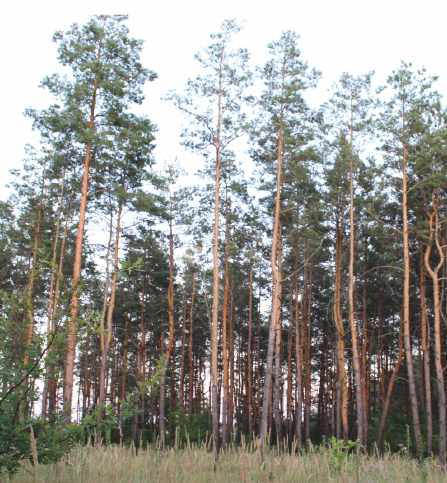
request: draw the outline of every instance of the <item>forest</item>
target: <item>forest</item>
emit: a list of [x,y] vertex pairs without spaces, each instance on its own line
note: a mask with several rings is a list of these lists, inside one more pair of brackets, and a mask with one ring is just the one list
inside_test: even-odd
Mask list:
[[300,35],[288,30],[265,48],[265,65],[252,68],[249,52],[236,43],[242,24],[228,19],[195,58],[204,73],[188,81],[183,90],[166,92],[164,100],[184,115],[183,148],[199,155],[197,166],[185,166],[180,148],[178,158],[157,164],[157,127],[143,111],[143,85],[157,81],[157,74],[140,63],[143,41],[132,38],[123,15],[98,15],[85,24],[54,33],[59,60],[67,75],[49,74],[40,84],[55,100],[45,109],[28,108],[25,113],[40,136],[39,146],[27,146],[24,163],[12,165],[14,178],[0,201],[0,472],[13,476],[27,459],[34,468],[59,461],[76,445],[103,445],[138,448],[205,447],[215,467],[238,447],[257,454],[262,468],[273,451],[295,460],[321,447],[346,454],[375,455],[380,459],[395,454],[418,465],[430,459],[442,471],[446,461],[447,284],[447,111],[442,94],[436,91],[436,77],[403,61],[382,85],[376,85],[373,70],[357,77],[345,72],[317,108],[308,102],[322,75],[299,50]]

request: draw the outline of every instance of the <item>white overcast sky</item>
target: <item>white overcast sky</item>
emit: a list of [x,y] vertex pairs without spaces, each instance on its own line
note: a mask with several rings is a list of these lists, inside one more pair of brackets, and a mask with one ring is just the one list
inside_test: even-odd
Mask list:
[[203,160],[184,153],[179,143],[183,117],[171,105],[159,99],[171,89],[182,89],[188,77],[193,77],[198,73],[194,53],[211,43],[209,35],[217,31],[225,18],[246,20],[245,28],[235,39],[235,44],[249,48],[254,64],[263,64],[267,57],[266,43],[279,37],[283,30],[294,30],[301,35],[302,58],[324,73],[312,103],[324,102],[328,95],[327,90],[345,70],[355,76],[375,69],[377,82],[383,83],[392,70],[398,68],[401,59],[413,63],[415,68],[426,67],[429,73],[441,76],[436,86],[441,93],[447,94],[446,25],[447,3],[440,0],[415,1],[411,0],[327,0],[301,1],[228,0],[219,2],[199,0],[147,1],[38,1],[24,1],[3,5],[3,23],[0,31],[2,51],[2,73],[0,77],[2,101],[1,127],[0,197],[7,195],[3,187],[9,178],[8,170],[21,166],[26,142],[38,146],[38,135],[31,131],[31,122],[22,115],[26,107],[45,108],[52,100],[38,85],[43,77],[61,70],[56,58],[56,45],[51,42],[54,30],[66,30],[73,23],[85,24],[92,14],[129,14],[128,24],[132,37],[144,39],[143,64],[158,73],[158,79],[145,87],[146,99],[142,110],[158,127],[155,156],[158,160],[180,158],[188,171],[194,172]]

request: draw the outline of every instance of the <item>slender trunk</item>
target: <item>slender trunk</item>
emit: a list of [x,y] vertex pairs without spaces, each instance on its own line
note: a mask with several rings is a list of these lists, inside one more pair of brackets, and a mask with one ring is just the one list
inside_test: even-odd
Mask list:
[[[267,433],[267,427],[273,369],[273,361],[275,346],[277,319],[278,321],[280,289],[281,282],[277,260],[279,221],[281,198],[282,160],[283,126],[284,105],[281,101],[280,114],[280,122],[278,134],[277,166],[276,185],[275,213],[274,218],[272,242],[270,261],[272,273],[272,304],[267,353],[267,361],[264,385],[262,410],[260,434],[260,453],[261,467],[264,463],[264,458],[263,449]],[[284,87],[286,60],[284,58],[282,80],[282,87],[281,98],[284,93]]]
[[[33,263],[29,278],[29,283],[27,297],[27,304],[26,317],[27,321],[26,338],[26,348],[31,347],[30,346],[34,332],[34,300],[35,296],[34,291],[36,271],[37,255],[40,237],[41,226],[42,210],[45,186],[46,166],[46,161],[45,163],[43,171],[41,191],[39,201],[37,217],[37,223],[35,229],[33,252]],[[29,353],[26,349],[24,357],[24,365],[28,364],[29,360]]]
[[223,385],[222,416],[222,449],[226,450],[230,441],[229,426],[227,418],[228,416],[229,379],[228,368],[228,354],[227,331],[227,317],[228,309],[229,287],[229,236],[230,232],[229,221],[229,213],[228,192],[225,204],[226,210],[225,215],[226,219],[225,242],[225,261],[224,282],[225,286],[224,291],[224,298],[222,314],[222,337],[223,371]]
[[[93,136],[95,125],[95,112],[98,87],[98,78],[96,77],[94,81],[94,90],[90,110],[89,139],[87,143],[84,164],[84,171],[82,185],[82,191],[78,226],[75,251],[75,256],[73,270],[73,281],[71,305],[71,318],[69,323],[65,371],[64,391],[64,395],[63,399],[65,416],[67,424],[71,419],[71,408],[74,380],[74,370],[76,346],[77,342],[78,309],[80,293],[79,285],[81,280],[82,256],[84,235],[85,221],[87,209],[87,199],[88,193],[90,164],[93,141]],[[101,58],[101,45],[100,43],[97,61],[99,62]]]
[[298,245],[295,248],[295,354],[297,370],[296,379],[297,390],[296,405],[296,422],[295,435],[297,446],[297,450],[299,454],[301,453],[302,437],[302,395],[303,391],[302,370],[303,359],[302,354],[302,350],[299,315],[299,297],[298,274]]
[[[404,283],[403,300],[404,322],[404,340],[409,387],[413,424],[416,446],[416,457],[419,462],[422,461],[421,446],[421,433],[419,420],[417,394],[413,365],[413,357],[411,345],[410,326],[410,265],[409,242],[408,215],[408,211],[407,192],[408,192],[406,171],[407,165],[406,145],[403,141],[403,158],[402,181],[402,187],[403,197],[402,201],[403,219],[403,234],[404,256]],[[402,121],[405,126],[405,114]]]
[[289,326],[287,346],[287,394],[286,401],[287,435],[289,447],[290,452],[291,444],[293,439],[292,428],[292,382],[292,356],[293,328],[294,324],[293,313],[293,286],[291,282],[289,289]]
[[[281,359],[282,327],[282,283],[279,284],[277,320],[276,325],[275,365],[275,377],[274,394],[273,409],[276,428],[276,439],[278,451],[281,451],[282,441],[282,413],[280,403],[281,405],[282,393],[282,363]],[[282,277],[282,228],[279,224],[277,261],[278,269],[278,273],[280,280]]]
[[355,323],[354,288],[354,262],[355,250],[354,246],[355,242],[354,207],[354,183],[353,179],[354,175],[353,154],[353,122],[352,99],[351,101],[351,119],[350,142],[350,252],[349,275],[349,291],[348,295],[349,301],[349,313],[353,359],[355,383],[356,400],[358,427],[357,435],[360,442],[361,447],[366,448],[364,421],[364,416],[362,392],[362,383],[360,363],[356,328]]
[[337,349],[338,369],[339,373],[338,377],[339,385],[338,393],[340,400],[341,418],[343,430],[343,440],[347,443],[349,436],[347,409],[347,383],[344,356],[344,329],[341,306],[341,285],[343,246],[343,232],[344,218],[343,207],[341,207],[337,213],[336,224],[336,249],[335,272],[334,307],[334,317],[337,334]]
[[[427,247],[425,254],[425,265],[427,270],[433,281],[433,300],[434,322],[435,348],[434,346],[435,364],[437,385],[438,399],[439,423],[440,428],[439,439],[439,458],[440,464],[444,467],[446,460],[446,401],[443,370],[442,366],[441,353],[441,300],[439,288],[439,271],[445,263],[444,247],[439,243],[439,217],[437,209],[437,201],[434,194],[434,211],[429,215],[430,231],[430,243]],[[433,242],[435,243],[440,261],[434,270],[430,264],[430,256]],[[436,198],[440,195],[438,192]]]
[[[220,136],[222,117],[222,76],[219,74],[218,99],[218,114],[216,134],[215,138],[216,156],[215,181],[215,202],[214,225],[213,256],[213,300],[211,330],[211,381],[212,387],[211,402],[214,463],[217,464],[220,448],[220,442],[218,386],[218,329],[219,307],[219,274],[218,253],[219,231],[219,194],[220,172],[221,144]],[[224,52],[222,49],[220,60],[220,64],[219,73],[222,74]]]
[[[170,248],[169,265],[169,278],[168,297],[169,319],[169,339],[168,348],[165,355],[164,365],[160,381],[160,394],[159,409],[160,421],[159,425],[160,435],[163,445],[165,440],[165,408],[166,386],[166,374],[168,365],[170,361],[172,349],[174,341],[174,247],[173,224],[172,202],[171,193],[169,191],[170,201],[170,215],[171,215],[169,223],[170,230],[169,239]],[[173,377],[173,372],[170,376]]]
[[[58,273],[56,280],[56,286],[54,290],[52,316],[53,316],[52,327],[52,331],[56,333],[57,325],[55,318],[54,318],[58,308],[59,287],[62,274],[63,263],[65,250],[65,244],[67,236],[68,227],[71,219],[70,210],[73,194],[71,194],[68,205],[68,210],[63,233],[59,258]],[[48,390],[48,414],[52,414],[56,408],[56,393],[57,389],[56,382],[53,376],[54,370],[51,366],[49,369]]]
[[250,261],[249,284],[249,309],[248,332],[247,365],[248,363],[248,379],[247,383],[248,395],[248,412],[249,434],[249,443],[251,444],[253,440],[253,371],[252,348],[253,344],[252,340],[253,336],[252,331],[253,303],[253,245],[250,248]]
[[234,399],[234,375],[235,371],[234,358],[235,348],[234,315],[234,274],[231,283],[230,291],[229,332],[230,337],[229,338],[229,388],[228,411],[227,418],[228,416],[228,423],[230,434],[233,430]]
[[[128,345],[129,315],[126,319],[125,331],[123,345],[123,356],[122,371],[120,391],[120,399],[124,399],[126,396],[126,381],[127,369],[128,349]],[[119,425],[120,423],[120,443],[123,439],[124,429],[124,419],[122,416],[120,405],[120,403],[118,400],[118,412],[120,420]]]
[[[310,427],[311,405],[311,308],[313,280],[312,276],[313,272],[313,263],[311,262],[309,270],[309,279],[308,288],[306,291],[305,310],[303,310],[303,321],[306,332],[305,345],[305,419],[305,434],[306,444],[309,450],[310,444]],[[306,316],[304,319],[304,312]]]
[[[60,224],[62,212],[63,201],[65,182],[65,168],[63,169],[61,189],[59,197],[59,206],[56,225],[56,229],[53,246],[53,250],[51,266],[51,272],[49,294],[49,302],[47,320],[47,338],[49,341],[50,334],[52,330],[53,301],[54,287],[55,269],[56,265],[57,249],[59,238]],[[50,367],[46,364],[46,369],[47,375],[45,379],[44,387],[42,393],[42,419],[45,419],[47,406],[49,381],[50,377]],[[51,346],[47,352],[47,360],[49,359],[51,351]]]
[[431,389],[430,360],[429,348],[430,330],[427,318],[426,293],[423,247],[422,240],[419,240],[419,258],[420,280],[420,292],[422,337],[423,366],[425,397],[425,407],[427,422],[427,453],[430,457],[433,452],[433,427],[432,412]]
[[90,344],[91,334],[91,329],[89,326],[87,329],[87,337],[85,349],[84,362],[84,373],[83,396],[82,417],[85,417],[87,413],[87,400],[89,396],[90,392],[90,381],[88,367],[88,360]]
[[179,402],[183,415],[185,412],[184,388],[185,368],[185,353],[186,331],[186,323],[187,303],[187,299],[186,282],[185,284],[184,307],[183,317],[182,332],[182,345],[181,358],[180,381],[180,391]]
[[113,313],[115,304],[116,290],[119,268],[118,269],[119,253],[120,231],[120,227],[122,211],[122,204],[120,201],[119,205],[117,219],[116,235],[114,253],[114,269],[112,282],[112,286],[108,309],[106,325],[105,329],[106,335],[102,349],[101,356],[99,390],[99,397],[100,413],[99,418],[101,419],[105,416],[106,394],[106,370],[110,345],[112,337],[112,325]]
[[192,295],[190,311],[190,321],[189,344],[189,414],[192,418],[193,410],[193,350],[193,327],[194,329],[193,320],[194,299],[195,291],[195,272],[193,272],[193,278]]
[[368,404],[369,400],[367,392],[367,362],[368,344],[367,321],[367,282],[366,271],[367,273],[368,238],[365,236],[365,255],[364,268],[365,274],[364,279],[363,302],[362,335],[362,362],[361,366],[362,372],[362,393],[363,405],[364,427],[364,442],[366,448],[368,445],[368,432],[369,406]]

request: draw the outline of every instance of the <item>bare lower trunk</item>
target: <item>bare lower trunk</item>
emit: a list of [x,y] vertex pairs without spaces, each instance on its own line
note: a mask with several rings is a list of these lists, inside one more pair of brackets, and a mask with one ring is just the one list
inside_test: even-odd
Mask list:
[[[281,309],[282,303],[282,284],[279,285],[278,304],[278,309],[276,327],[275,363],[275,378],[274,393],[273,410],[276,428],[276,439],[278,450],[279,452],[281,450],[282,440],[282,413],[281,409],[282,389],[282,366],[281,355],[282,330],[281,323],[282,313]],[[278,261],[278,272],[280,280],[282,276],[282,228],[280,224],[279,228],[278,239],[278,251],[277,255]]]
[[[264,457],[263,450],[267,434],[267,427],[273,369],[273,364],[279,307],[280,287],[281,281],[277,261],[279,223],[281,192],[282,158],[283,114],[283,106],[281,106],[280,124],[278,140],[277,163],[275,213],[274,218],[272,244],[270,261],[272,273],[272,303],[269,332],[267,351],[267,361],[264,384],[262,411],[260,433],[260,452],[261,468],[264,464]],[[283,84],[285,74],[283,72]]]
[[119,256],[120,226],[122,210],[122,205],[120,202],[118,212],[114,256],[114,269],[111,293],[108,309],[106,325],[106,334],[104,346],[101,356],[100,375],[100,391],[99,398],[101,419],[105,416],[106,395],[106,368],[108,359],[108,355],[112,338],[112,325],[115,302],[117,281],[119,269],[118,264]]
[[[169,340],[167,352],[166,351],[163,370],[161,375],[160,388],[160,405],[159,409],[160,417],[160,423],[159,427],[160,431],[160,437],[163,443],[165,442],[165,408],[166,386],[166,372],[171,358],[171,354],[174,342],[174,246],[173,223],[173,218],[171,192],[170,193],[171,218],[169,223],[170,229],[169,241],[170,245],[169,272],[168,302],[169,314]],[[174,377],[174,371],[171,370],[171,377]]]
[[337,365],[339,373],[338,378],[339,383],[338,392],[340,407],[344,441],[347,442],[349,438],[349,434],[347,410],[347,382],[344,357],[344,328],[341,307],[341,280],[343,240],[343,208],[337,213],[336,226],[336,250],[335,273],[334,315],[335,324],[337,332]]
[[[65,370],[64,393],[64,407],[65,417],[67,424],[71,419],[71,409],[74,380],[74,368],[76,347],[77,341],[78,309],[80,293],[79,285],[81,280],[82,257],[85,223],[87,208],[87,201],[89,182],[89,176],[92,147],[92,140],[89,140],[86,149],[86,153],[84,163],[84,171],[82,185],[82,194],[81,198],[79,219],[76,239],[75,256],[73,270],[73,281],[71,305],[71,316],[68,329],[66,361]],[[91,105],[89,131],[92,136],[95,124],[95,110],[98,86],[97,79],[95,79],[93,96]],[[99,48],[98,61],[101,59],[101,47]]]
[[427,318],[425,275],[423,249],[422,241],[419,239],[419,257],[420,279],[420,291],[422,338],[423,366],[425,401],[425,408],[427,424],[427,453],[430,457],[433,452],[433,427],[432,412],[431,389],[430,360],[429,348],[430,330]]
[[[444,264],[445,259],[444,250],[445,246],[441,246],[439,239],[439,232],[440,226],[437,208],[438,204],[439,191],[433,195],[433,205],[434,211],[429,215],[430,231],[430,243],[427,247],[425,255],[425,265],[427,270],[433,281],[433,297],[434,325],[435,345],[434,350],[436,375],[438,398],[439,424],[440,428],[439,439],[439,458],[440,464],[444,467],[446,460],[446,402],[444,378],[442,363],[441,326],[441,300],[439,288],[439,277],[438,273]],[[439,264],[433,269],[430,264],[430,256],[433,242],[436,246],[439,258]]]
[[230,233],[229,220],[229,214],[228,193],[225,204],[226,210],[225,263],[224,280],[225,285],[224,292],[224,298],[222,314],[222,348],[223,370],[223,383],[222,418],[222,447],[225,451],[230,441],[230,437],[228,417],[229,389],[229,374],[228,359],[227,324],[228,305],[229,293],[229,237]]
[[302,366],[303,360],[302,353],[301,336],[299,316],[299,298],[298,275],[298,247],[295,248],[295,271],[296,269],[295,278],[295,354],[297,370],[296,379],[297,390],[296,403],[296,422],[295,435],[298,453],[301,453],[302,437],[302,392],[303,388],[302,373]]
[[194,299],[195,291],[195,273],[193,273],[192,291],[192,295],[190,311],[190,321],[189,344],[189,413],[191,417],[193,413],[193,351],[193,327],[194,329],[193,320]]
[[250,262],[249,285],[249,309],[248,332],[247,364],[248,368],[247,388],[249,428],[249,443],[252,443],[253,439],[253,371],[252,348],[253,344],[252,340],[253,336],[252,331],[253,303],[253,248],[251,245],[250,250]]
[[406,147],[404,143],[403,149],[404,157],[403,161],[402,182],[403,199],[402,203],[403,215],[403,234],[404,256],[404,281],[403,304],[404,326],[404,340],[409,387],[413,424],[416,446],[416,457],[419,462],[422,460],[421,441],[421,433],[419,419],[417,393],[413,365],[413,357],[411,345],[410,326],[410,263],[409,244],[408,221],[407,190],[406,161]]

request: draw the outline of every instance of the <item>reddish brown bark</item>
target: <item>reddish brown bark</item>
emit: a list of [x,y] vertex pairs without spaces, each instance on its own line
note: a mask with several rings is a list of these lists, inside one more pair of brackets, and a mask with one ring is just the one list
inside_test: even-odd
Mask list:
[[[95,112],[98,88],[98,79],[96,75],[94,82],[94,86],[92,100],[90,108],[90,115],[89,130],[90,138],[86,147],[86,153],[84,163],[84,171],[82,185],[82,190],[79,219],[77,233],[73,271],[73,293],[71,303],[71,318],[69,322],[64,385],[64,395],[63,399],[65,411],[66,421],[70,421],[71,417],[71,408],[74,380],[74,367],[77,338],[77,325],[78,309],[80,293],[79,286],[81,278],[82,256],[88,193],[90,164],[92,148],[92,139],[95,126]],[[101,61],[101,52],[102,46],[100,42],[97,61]]]

